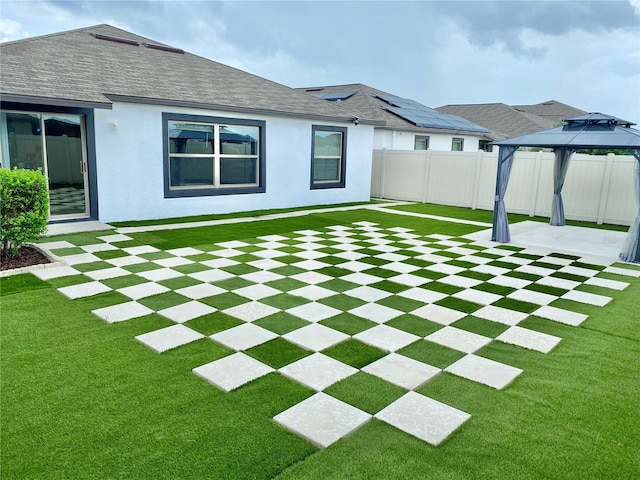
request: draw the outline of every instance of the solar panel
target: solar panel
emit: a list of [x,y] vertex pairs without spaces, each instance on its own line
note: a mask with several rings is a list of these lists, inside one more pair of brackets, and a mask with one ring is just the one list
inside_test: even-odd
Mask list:
[[323,93],[313,94],[315,97],[323,99],[329,101],[339,101],[337,100],[343,101],[354,95],[357,92],[353,91],[349,91],[347,92],[335,92]]
[[374,95],[390,105],[386,110],[420,127],[448,129],[453,130],[462,130],[488,133],[489,130],[465,119],[457,116],[442,113],[409,99],[389,95],[379,94]]

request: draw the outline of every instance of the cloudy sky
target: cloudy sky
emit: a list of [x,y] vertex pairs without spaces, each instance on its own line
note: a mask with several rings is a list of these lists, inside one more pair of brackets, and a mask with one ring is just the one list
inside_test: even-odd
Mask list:
[[640,123],[640,0],[498,1],[477,0],[473,1],[301,1],[176,1],[74,1],[2,0],[0,7],[0,39],[8,41],[103,23],[107,23],[293,87],[361,83],[435,107],[447,104],[480,103],[532,104],[554,99],[588,111],[603,112]]

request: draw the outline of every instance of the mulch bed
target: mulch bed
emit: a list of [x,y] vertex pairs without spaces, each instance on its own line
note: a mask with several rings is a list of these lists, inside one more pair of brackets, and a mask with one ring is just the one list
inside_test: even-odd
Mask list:
[[18,268],[42,264],[52,263],[44,254],[34,247],[28,246],[23,246],[19,248],[18,255],[13,258],[8,258],[4,256],[0,256],[0,270],[10,270]]

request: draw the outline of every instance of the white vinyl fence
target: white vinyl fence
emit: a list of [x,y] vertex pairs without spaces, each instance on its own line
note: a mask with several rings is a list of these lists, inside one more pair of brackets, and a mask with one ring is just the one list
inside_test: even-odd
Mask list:
[[[373,161],[371,197],[383,198],[468,207],[475,209],[493,210],[494,204],[497,161],[497,152],[402,151],[382,149],[373,151]],[[562,195],[567,219],[624,225],[630,225],[637,215],[634,191],[634,174],[636,162],[633,156],[608,155],[596,156],[575,153],[571,159]],[[507,212],[550,217],[553,192],[553,175],[554,153],[518,151],[515,156],[505,200]]]

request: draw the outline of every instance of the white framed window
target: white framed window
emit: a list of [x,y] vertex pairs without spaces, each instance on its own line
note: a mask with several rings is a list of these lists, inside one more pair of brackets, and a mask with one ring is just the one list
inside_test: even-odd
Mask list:
[[345,188],[346,147],[347,127],[320,126],[314,125],[312,129],[311,189],[336,188]]
[[265,191],[264,178],[264,136],[265,122],[261,121],[163,113],[163,120],[165,147],[165,197],[198,196],[249,193],[260,193]]
[[429,149],[429,136],[424,136],[416,135],[414,141],[414,150],[425,150]]
[[454,137],[452,140],[452,146],[451,150],[454,151],[463,151],[464,147],[464,139],[462,138]]

